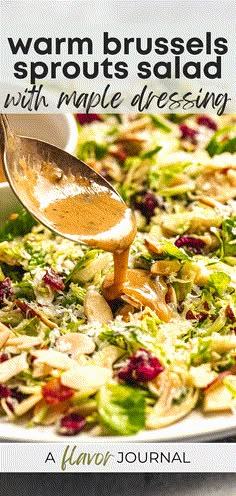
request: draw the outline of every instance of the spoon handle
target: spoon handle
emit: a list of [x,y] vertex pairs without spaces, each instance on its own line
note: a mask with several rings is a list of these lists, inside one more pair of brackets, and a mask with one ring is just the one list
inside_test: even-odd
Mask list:
[[15,137],[13,131],[12,133],[11,127],[9,123],[8,116],[7,118],[6,114],[0,114],[0,126],[1,134],[3,134],[4,141],[7,141],[9,137],[13,138]]

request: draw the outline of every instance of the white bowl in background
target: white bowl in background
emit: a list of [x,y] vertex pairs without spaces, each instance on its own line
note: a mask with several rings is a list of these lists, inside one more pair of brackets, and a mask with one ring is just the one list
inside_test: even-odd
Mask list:
[[78,134],[76,121],[73,115],[68,113],[69,114],[8,114],[8,118],[13,130],[18,134],[23,136],[36,138],[54,145],[65,150],[69,153],[74,154],[76,151],[77,140]]
[[[9,122],[14,132],[22,136],[30,137],[42,140],[63,149],[71,154],[76,154],[78,135],[77,123],[75,117],[71,114],[65,114],[8,114]],[[5,180],[0,165],[0,182]],[[8,184],[5,181],[4,184]]]

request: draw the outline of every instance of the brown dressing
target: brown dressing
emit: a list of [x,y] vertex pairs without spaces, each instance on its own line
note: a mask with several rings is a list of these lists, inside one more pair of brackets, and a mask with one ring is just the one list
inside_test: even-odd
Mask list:
[[53,163],[43,161],[38,168],[31,168],[25,159],[20,159],[19,164],[19,172],[15,176],[15,180],[20,188],[22,200],[26,199],[32,214],[41,220],[45,219],[46,225],[60,234],[75,241],[82,241],[87,244],[113,253],[114,261],[114,279],[111,285],[111,291],[116,298],[121,292],[123,283],[125,282],[128,263],[129,249],[136,234],[136,223],[132,211],[128,208],[115,191],[105,184],[100,184],[79,174],[74,175],[69,171],[65,173]]
[[126,248],[130,245],[134,238],[135,233],[133,217],[131,212],[122,201],[120,201],[119,197],[111,194],[105,191],[96,193],[88,192],[57,200],[51,203],[44,209],[44,213],[54,228],[64,234],[76,237],[88,243],[108,251],[114,252],[118,250],[122,250]]
[[103,294],[107,300],[112,300],[124,294],[128,302],[139,308],[147,306],[155,312],[159,318],[165,322],[169,322],[171,315],[171,311],[166,302],[165,297],[168,290],[167,286],[163,280],[157,278],[153,279],[149,271],[141,269],[128,269],[126,273],[126,279],[121,286],[119,291],[114,283],[115,275],[109,274],[105,279],[103,285]]
[[141,306],[147,306],[153,310],[157,314],[159,318],[165,322],[168,322],[170,319],[171,313],[169,308],[165,301],[165,297],[168,289],[165,283],[159,279],[153,279],[148,271],[140,269],[131,269],[127,271],[127,279],[123,286],[123,293],[135,301]]
[[70,235],[71,239],[78,239],[88,244],[113,253],[114,263],[114,280],[110,289],[115,298],[120,294],[123,284],[126,279],[126,275],[128,264],[129,248],[134,239],[136,232],[136,226],[132,211],[117,197],[113,196],[110,192],[103,192],[94,194],[82,194],[58,200],[50,204],[45,208],[44,213],[54,229],[65,235]]
[[114,274],[109,274],[105,279],[103,285],[103,294],[107,300],[113,300],[123,294],[139,306],[147,306],[156,312],[160,319],[167,322],[170,317],[170,311],[165,301],[167,286],[159,280],[153,279],[148,271],[135,269],[127,271],[128,265],[129,250],[136,234],[136,222],[132,212],[114,191],[103,185],[99,184],[79,175],[74,176],[69,171],[66,175],[59,169],[49,163],[42,163],[41,168],[38,172],[29,168],[23,159],[20,164],[22,173],[19,179],[23,197],[26,193],[33,214],[41,213],[47,222],[47,226],[66,237],[75,241],[82,241],[87,244],[113,253],[114,263]]

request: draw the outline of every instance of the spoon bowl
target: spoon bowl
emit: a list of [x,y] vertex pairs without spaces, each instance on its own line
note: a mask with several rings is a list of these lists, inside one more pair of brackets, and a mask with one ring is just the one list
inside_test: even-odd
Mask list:
[[[130,232],[134,232],[134,222],[131,211],[126,206],[122,199],[111,185],[102,177],[82,161],[57,147],[36,139],[17,136],[11,131],[6,115],[1,115],[0,139],[4,171],[12,189],[21,202],[37,220],[56,233],[73,240],[79,241],[111,251],[122,250],[124,244],[129,244],[130,240],[126,239]],[[112,238],[115,243],[110,243]]]

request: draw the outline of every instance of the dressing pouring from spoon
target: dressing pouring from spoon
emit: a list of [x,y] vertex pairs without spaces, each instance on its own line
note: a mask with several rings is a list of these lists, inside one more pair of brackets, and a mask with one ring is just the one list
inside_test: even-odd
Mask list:
[[34,217],[48,228],[60,235],[71,240],[84,243],[113,253],[114,263],[114,277],[110,287],[107,291],[108,299],[113,299],[118,296],[126,279],[126,275],[128,262],[129,248],[136,234],[136,225],[133,213],[125,204],[123,200],[111,185],[91,168],[80,160],[66,152],[52,145],[33,138],[21,137],[14,134],[9,125],[7,118],[3,113],[0,117],[0,141],[4,171],[11,187],[20,201]]

